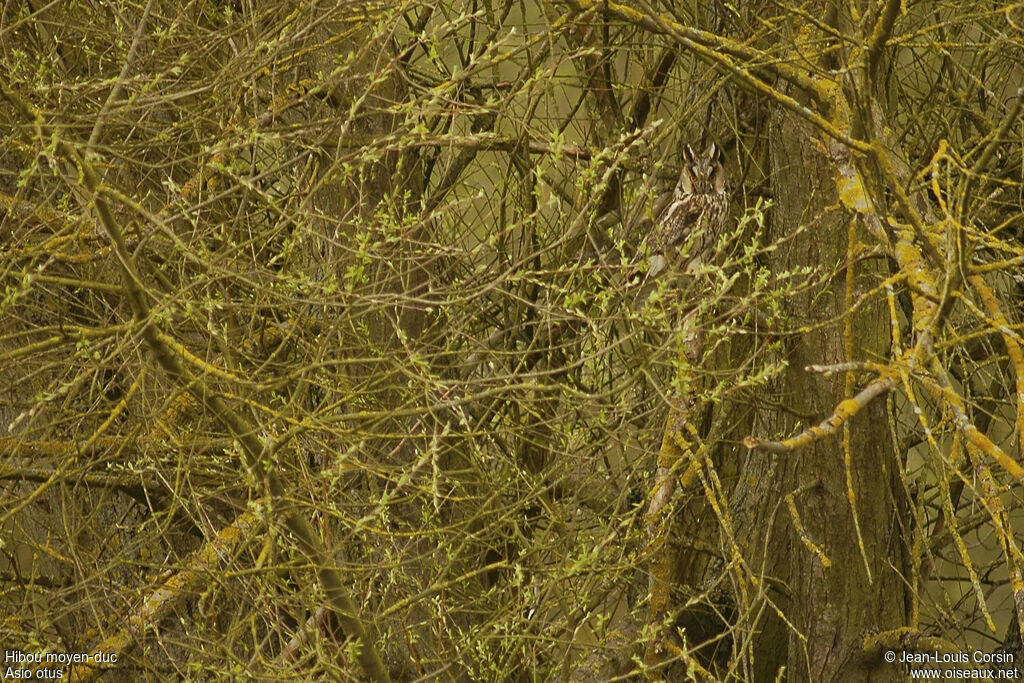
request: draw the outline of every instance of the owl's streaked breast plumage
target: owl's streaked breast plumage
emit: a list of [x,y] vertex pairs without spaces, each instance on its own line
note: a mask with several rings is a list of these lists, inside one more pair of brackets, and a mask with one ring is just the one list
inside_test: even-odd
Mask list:
[[656,222],[651,245],[658,251],[663,252],[680,249],[690,237],[695,234],[700,238],[692,247],[693,252],[713,247],[718,238],[725,214],[727,197],[724,193],[694,194],[674,198]]

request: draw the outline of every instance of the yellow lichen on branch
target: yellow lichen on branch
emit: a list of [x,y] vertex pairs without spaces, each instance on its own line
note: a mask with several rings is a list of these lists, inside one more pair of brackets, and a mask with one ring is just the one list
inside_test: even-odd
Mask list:
[[683,476],[685,486],[698,475],[699,463],[693,449],[698,440],[692,424],[695,390],[691,368],[699,361],[703,343],[695,310],[684,317],[680,333],[679,372],[682,388],[667,419],[658,456],[654,484],[646,515],[647,535],[647,553],[650,558],[650,579],[647,624],[652,633],[645,652],[645,662],[652,667],[658,667],[663,660],[665,641],[661,634],[662,625],[668,614],[671,602],[672,572],[672,556],[667,544],[671,518],[666,514],[675,488],[675,481],[678,470],[686,464],[687,468]]
[[937,358],[932,358],[932,377],[921,376],[923,383],[951,412],[954,424],[963,433],[969,444],[996,461],[1000,467],[1020,483],[1024,485],[1024,468],[998,445],[976,427],[967,415],[965,401],[954,388]]
[[[101,661],[100,653],[109,658],[111,654],[121,657],[135,648],[146,629],[154,627],[183,599],[192,593],[248,540],[254,537],[261,522],[259,517],[250,512],[244,512],[191,557],[183,570],[172,575],[144,598],[136,609],[124,619],[124,626],[117,632],[107,637],[94,649],[89,661]],[[70,681],[93,681],[103,673],[103,669],[80,663],[72,669]]]
[[808,428],[796,436],[779,441],[760,440],[748,435],[744,440],[744,445],[749,449],[780,453],[790,452],[837,433],[838,429],[878,397],[892,390],[895,386],[894,372],[888,370],[885,375],[876,379],[855,396],[841,401],[828,418],[817,425]]
[[974,288],[1002,338],[1014,373],[1016,396],[1016,419],[1015,423],[1022,456],[1024,458],[1024,353],[1018,340],[1020,334],[1010,333],[1011,327],[996,298],[995,293],[982,276],[977,274],[968,276],[968,281]]
[[791,492],[784,498],[795,528],[804,545],[818,558],[824,568],[832,567],[832,563],[821,546],[810,539],[803,525],[798,511],[796,507],[794,496]]

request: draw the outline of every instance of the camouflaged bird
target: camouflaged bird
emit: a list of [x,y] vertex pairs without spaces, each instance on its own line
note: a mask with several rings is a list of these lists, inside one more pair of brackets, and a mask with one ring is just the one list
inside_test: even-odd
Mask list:
[[[688,144],[684,151],[684,162],[671,200],[655,221],[651,231],[644,240],[648,263],[646,278],[650,280],[672,264],[680,271],[690,270],[701,263],[708,262],[725,228],[728,203],[727,181],[717,145],[711,143],[702,155],[697,156]],[[682,253],[681,251],[692,239],[692,244]]]

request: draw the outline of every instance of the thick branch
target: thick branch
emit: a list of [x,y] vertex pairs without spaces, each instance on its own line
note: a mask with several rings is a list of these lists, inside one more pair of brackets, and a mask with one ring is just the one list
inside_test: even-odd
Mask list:
[[840,427],[865,408],[874,400],[895,388],[895,381],[892,375],[887,374],[872,382],[854,397],[841,401],[836,407],[832,415],[817,425],[811,427],[793,437],[780,441],[760,440],[748,435],[744,440],[744,445],[749,449],[762,450],[775,453],[788,453],[807,446],[826,437],[836,434]]
[[868,74],[872,80],[876,72],[878,63],[885,45],[892,33],[893,28],[901,6],[901,0],[888,0],[885,8],[874,28],[870,46],[867,52]]

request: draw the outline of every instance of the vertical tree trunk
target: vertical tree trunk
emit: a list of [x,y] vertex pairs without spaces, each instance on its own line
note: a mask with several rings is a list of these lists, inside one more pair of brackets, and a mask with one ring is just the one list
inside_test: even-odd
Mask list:
[[[752,451],[733,506],[739,539],[750,573],[757,578],[763,568],[763,582],[751,582],[744,587],[750,596],[760,590],[785,616],[788,626],[769,607],[762,612],[767,623],[756,628],[753,669],[755,680],[771,680],[784,665],[791,680],[826,681],[895,680],[898,672],[892,666],[879,669],[861,656],[861,642],[868,632],[898,627],[905,623],[905,586],[897,570],[903,565],[900,537],[903,499],[884,400],[876,400],[847,424],[845,432],[790,453]],[[808,227],[774,254],[774,273],[803,266],[834,268],[821,287],[792,302],[790,328],[807,330],[791,339],[786,347],[788,366],[775,399],[787,410],[762,411],[760,431],[783,438],[827,417],[842,399],[852,397],[858,387],[838,373],[828,377],[808,372],[805,367],[881,357],[888,351],[888,314],[876,303],[843,318],[850,297],[855,299],[878,281],[872,261],[849,265],[849,258],[856,253],[849,240],[862,238],[861,229],[850,230],[851,216],[839,208],[833,169],[818,135],[806,124],[787,114],[778,117],[770,135],[775,204],[773,222],[776,239],[791,233],[800,225]]]

